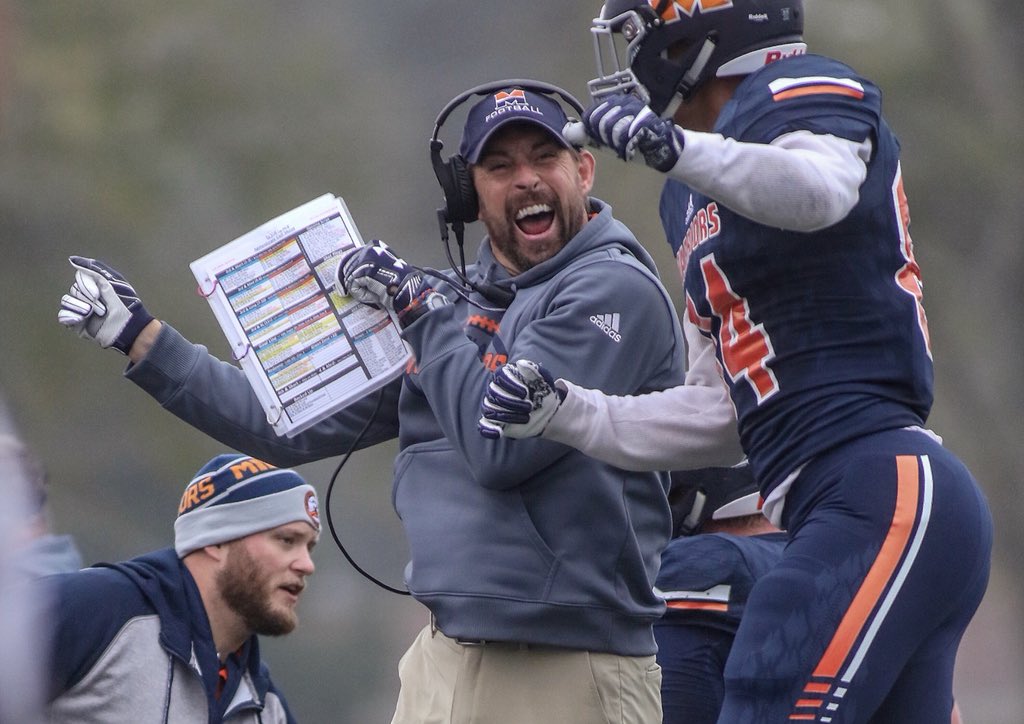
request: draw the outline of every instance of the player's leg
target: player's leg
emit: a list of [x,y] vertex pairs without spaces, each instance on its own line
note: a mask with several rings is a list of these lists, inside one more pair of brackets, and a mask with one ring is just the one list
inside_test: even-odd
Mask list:
[[[929,717],[929,721],[946,722],[953,707],[951,687],[956,650],[960,637],[958,632],[948,631],[936,639],[934,647],[926,647],[907,662],[893,686],[893,690],[883,701],[870,720],[871,724],[885,724],[889,722],[904,722],[923,721],[922,717]],[[936,687],[936,682],[950,682],[949,690],[945,687]],[[939,644],[939,638],[946,639],[946,645]]]
[[[964,585],[984,586],[984,578],[968,581],[964,570],[987,571],[991,529],[987,509],[968,473],[965,482],[943,483],[937,500],[927,452],[941,459],[941,478],[964,478],[962,466],[950,477],[945,458],[956,459],[919,433],[899,432],[861,441],[809,465],[787,500],[791,541],[781,564],[754,587],[726,672],[726,699],[719,722],[776,721],[866,722],[882,702],[919,646],[951,615],[947,607]],[[960,606],[968,611],[964,625],[974,611],[969,602]],[[924,716],[904,722],[935,722]],[[960,517],[953,532],[949,517]],[[932,681],[940,689],[952,683]],[[954,565],[941,565],[945,556]]]
[[666,724],[712,724],[716,722],[724,695],[722,678],[725,662],[734,637],[729,631],[715,628],[699,617],[702,612],[696,611],[691,622],[663,619],[655,625],[655,635],[658,645],[657,660],[662,669],[662,721]]
[[[827,667],[812,684],[807,682],[839,628],[878,551],[885,526],[863,512],[861,501],[850,502],[843,483],[845,464],[815,478],[814,496],[806,485],[799,489],[800,496],[790,493],[786,505],[791,511],[808,502],[798,516],[789,516],[790,539],[780,563],[756,583],[749,597],[726,668],[726,696],[718,722],[786,722],[794,712],[794,706],[805,701],[822,701],[821,697],[834,688],[826,679],[835,677],[832,653]],[[894,506],[894,495],[882,504],[891,510]]]
[[904,585],[904,591],[894,605],[890,622],[883,625],[878,636],[893,640],[911,636],[897,651],[913,644],[915,631],[920,638],[872,719],[872,723],[948,721],[954,709],[952,687],[955,659],[961,638],[981,602],[987,585],[992,538],[992,528],[987,506],[971,476],[958,460],[946,451],[938,448],[922,456],[932,479],[933,501],[931,518],[921,543],[917,564]]
[[[852,553],[866,545],[868,541],[852,528],[857,519],[840,515],[810,521],[810,528],[819,528],[822,535],[810,535],[807,528],[791,541],[781,562],[755,584],[748,601],[725,671],[725,699],[718,721],[723,723],[750,722],[785,722],[793,711],[794,704],[803,699],[812,664],[820,659],[838,625],[841,612],[847,609],[855,591],[848,581],[858,582],[863,579],[866,567],[863,557]],[[829,689],[823,684],[815,683],[808,694],[820,695]]]

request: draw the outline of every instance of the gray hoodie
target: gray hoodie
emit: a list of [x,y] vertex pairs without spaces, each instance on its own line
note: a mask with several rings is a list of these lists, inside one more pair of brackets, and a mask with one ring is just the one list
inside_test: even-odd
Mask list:
[[[527,358],[543,364],[552,374],[619,396],[682,385],[685,368],[684,342],[672,302],[658,279],[653,261],[606,204],[592,199],[596,213],[556,256],[513,278],[495,262],[486,238],[470,277],[515,290],[515,298],[505,310],[481,309],[452,294],[453,303],[424,315],[403,332],[417,356],[415,368],[378,394],[374,393],[292,438],[277,438],[242,373],[166,326],[147,357],[125,374],[178,416],[228,445],[276,464],[288,466],[345,453],[380,399],[381,405],[361,447],[398,436],[400,451],[395,462],[393,500],[406,532],[411,553],[405,579],[412,595],[430,609],[442,631],[454,638],[543,644],[626,655],[654,654],[652,624],[664,610],[652,587],[672,526],[666,497],[668,474],[626,471],[599,462],[565,445],[541,439],[489,440],[479,434],[480,403],[494,368],[507,360]],[[485,307],[495,306],[474,293],[471,297]]]

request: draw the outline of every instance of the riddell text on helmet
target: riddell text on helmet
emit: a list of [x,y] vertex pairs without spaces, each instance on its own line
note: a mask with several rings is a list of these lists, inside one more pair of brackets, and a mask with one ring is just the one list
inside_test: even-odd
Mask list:
[[801,47],[799,48],[794,48],[787,51],[784,51],[776,49],[770,50],[765,57],[765,65],[783,58],[796,56],[806,54],[806,48]]

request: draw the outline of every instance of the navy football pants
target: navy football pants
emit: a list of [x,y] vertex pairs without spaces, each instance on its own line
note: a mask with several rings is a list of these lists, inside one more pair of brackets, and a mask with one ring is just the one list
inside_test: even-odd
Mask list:
[[806,466],[787,495],[783,520],[791,536],[781,563],[754,586],[726,667],[726,695],[718,724],[778,724],[784,722],[819,722],[823,724],[934,724],[949,721],[955,658],[960,639],[980,603],[988,581],[992,542],[992,523],[987,504],[972,475],[955,456],[921,431],[897,430],[864,437],[817,458]]

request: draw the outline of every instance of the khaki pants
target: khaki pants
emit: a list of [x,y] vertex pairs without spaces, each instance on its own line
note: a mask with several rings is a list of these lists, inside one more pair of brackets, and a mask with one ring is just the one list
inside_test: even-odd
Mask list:
[[495,643],[465,646],[426,626],[399,662],[401,689],[392,724],[660,724],[662,719],[660,691],[661,671],[653,656],[634,657],[550,647]]

